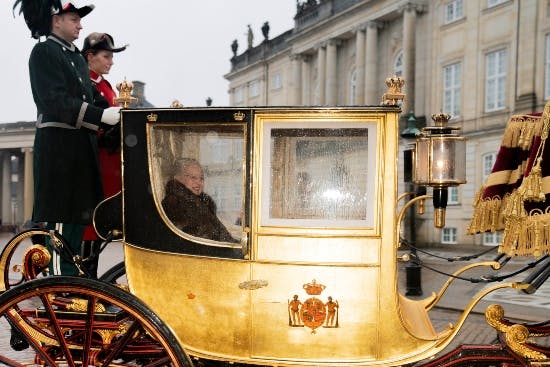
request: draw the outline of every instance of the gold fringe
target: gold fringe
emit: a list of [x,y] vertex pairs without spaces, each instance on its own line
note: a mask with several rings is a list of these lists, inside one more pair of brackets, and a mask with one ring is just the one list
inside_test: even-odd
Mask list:
[[485,184],[484,186],[483,184],[479,190],[478,190],[474,196],[473,205],[475,207],[479,206],[478,205],[482,200],[482,195],[486,188]]
[[475,234],[480,232],[495,231],[504,229],[504,217],[502,213],[501,207],[505,206],[510,196],[506,196],[504,200],[497,197],[490,199],[486,199],[479,201],[474,211],[473,216],[467,231],[468,234]]
[[543,213],[514,218],[507,218],[503,238],[499,250],[509,256],[530,256],[539,257],[545,255],[550,254],[550,213]]
[[513,115],[510,119],[504,132],[501,144],[504,147],[519,147],[524,150],[530,150],[534,136],[541,136],[543,124],[542,120],[538,117],[522,115]]

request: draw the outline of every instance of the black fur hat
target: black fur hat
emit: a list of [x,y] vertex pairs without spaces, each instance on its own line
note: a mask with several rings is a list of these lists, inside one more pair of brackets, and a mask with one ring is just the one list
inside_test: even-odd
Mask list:
[[80,7],[76,6],[74,1],[62,0],[16,0],[13,7],[13,12],[19,5],[19,14],[23,14],[26,24],[31,32],[31,36],[37,39],[41,36],[46,36],[50,34],[51,20],[52,15],[55,15],[70,12],[76,12],[80,17],[84,17],[94,9],[94,5],[88,5]]

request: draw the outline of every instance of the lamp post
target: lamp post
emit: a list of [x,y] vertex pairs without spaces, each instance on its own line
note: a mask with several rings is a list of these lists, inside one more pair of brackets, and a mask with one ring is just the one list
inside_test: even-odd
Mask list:
[[[416,262],[409,260],[405,268],[406,272],[406,290],[405,294],[408,296],[421,296],[423,293],[421,286],[421,267]],[[406,192],[413,192],[413,197],[416,196],[416,187],[413,182],[413,156],[415,149],[413,145],[403,151],[403,159],[404,181],[406,184]],[[409,249],[410,259],[416,259],[418,255],[416,249],[416,231],[415,220],[416,214],[414,206],[409,207]],[[403,139],[410,140],[416,139],[421,132],[416,126],[416,119],[413,111],[410,111],[407,123],[407,127],[402,131],[400,135]]]

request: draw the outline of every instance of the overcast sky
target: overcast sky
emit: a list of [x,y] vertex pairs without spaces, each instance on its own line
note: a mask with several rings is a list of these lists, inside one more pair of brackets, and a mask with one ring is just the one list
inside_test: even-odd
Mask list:
[[[198,1],[184,0],[77,0],[78,5],[95,4],[96,8],[82,20],[83,30],[75,43],[80,49],[86,35],[92,32],[105,32],[112,35],[116,46],[130,44],[127,50],[115,55],[115,64],[107,78],[113,86],[125,78],[129,81],[138,80],[145,82],[145,93],[147,100],[157,107],[168,107],[175,98],[187,106],[205,106],[207,97],[212,97],[214,106],[227,106],[229,102],[228,93],[228,83],[222,76],[230,71],[231,44],[234,39],[238,39],[239,47],[238,54],[242,53],[247,47],[247,24],[251,24],[254,35],[254,46],[258,45],[263,39],[260,28],[266,20],[270,25],[270,39],[293,27],[293,19],[296,9],[296,0],[202,0]],[[2,73],[2,84],[0,90],[0,123],[20,121],[30,121],[36,119],[36,110],[32,98],[28,76],[28,57],[36,41],[32,39],[22,16],[12,14],[13,0],[3,1],[0,11],[0,34],[2,38],[2,55],[0,59],[0,69]]]

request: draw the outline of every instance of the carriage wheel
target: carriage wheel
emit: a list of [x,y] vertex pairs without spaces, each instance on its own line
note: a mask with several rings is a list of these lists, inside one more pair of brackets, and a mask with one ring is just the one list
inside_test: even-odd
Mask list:
[[125,264],[123,261],[116,264],[106,271],[99,279],[99,280],[110,283],[119,283],[119,279],[120,279],[126,275],[125,268]]
[[95,280],[74,277],[52,276],[29,281],[8,290],[0,295],[0,316],[6,319],[23,334],[29,345],[27,349],[19,351],[10,350],[7,343],[0,343],[0,362],[9,366],[40,365],[47,366],[140,366],[180,366],[193,367],[191,362],[173,334],[154,312],[133,295],[113,285]]

